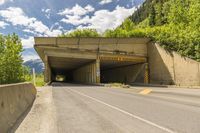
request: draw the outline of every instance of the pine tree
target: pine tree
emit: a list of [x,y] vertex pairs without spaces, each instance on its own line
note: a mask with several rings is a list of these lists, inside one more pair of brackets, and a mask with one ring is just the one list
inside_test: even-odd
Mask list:
[[150,26],[154,26],[156,24],[155,19],[156,18],[156,14],[154,6],[152,6],[150,11],[149,20],[149,24]]

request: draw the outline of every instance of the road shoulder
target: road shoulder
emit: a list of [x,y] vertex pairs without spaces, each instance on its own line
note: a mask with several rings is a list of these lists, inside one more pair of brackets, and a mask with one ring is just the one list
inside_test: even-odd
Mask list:
[[51,133],[57,132],[57,128],[55,114],[55,108],[54,103],[52,97],[52,87],[44,87],[40,88],[37,88],[38,94],[37,92],[37,97],[30,111],[24,119],[19,125],[18,123],[19,127],[14,131],[11,132],[21,133],[25,133],[30,132],[34,133],[38,132],[43,133]]

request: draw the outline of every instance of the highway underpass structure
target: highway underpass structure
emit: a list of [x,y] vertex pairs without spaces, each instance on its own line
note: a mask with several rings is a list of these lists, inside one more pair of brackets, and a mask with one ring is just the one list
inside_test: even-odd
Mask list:
[[45,78],[45,82],[56,81],[57,77],[61,75],[65,77],[65,82],[91,83],[109,83],[114,82],[129,83],[140,82],[144,83],[148,83],[149,79],[148,63],[147,56],[147,45],[151,40],[147,38],[101,38],[103,37],[96,38],[78,38],[56,37],[35,37],[35,43],[34,47],[37,52],[44,63],[45,67],[45,72],[44,70]]

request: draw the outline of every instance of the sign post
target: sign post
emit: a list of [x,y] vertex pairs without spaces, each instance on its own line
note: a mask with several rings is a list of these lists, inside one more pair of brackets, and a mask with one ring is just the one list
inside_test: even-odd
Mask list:
[[36,86],[35,77],[35,69],[33,67],[33,82],[34,86]]

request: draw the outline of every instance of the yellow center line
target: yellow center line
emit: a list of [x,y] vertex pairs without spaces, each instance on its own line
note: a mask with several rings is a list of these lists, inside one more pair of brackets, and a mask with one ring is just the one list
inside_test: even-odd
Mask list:
[[147,95],[151,93],[152,91],[152,89],[145,89],[141,91],[138,93],[142,95]]

